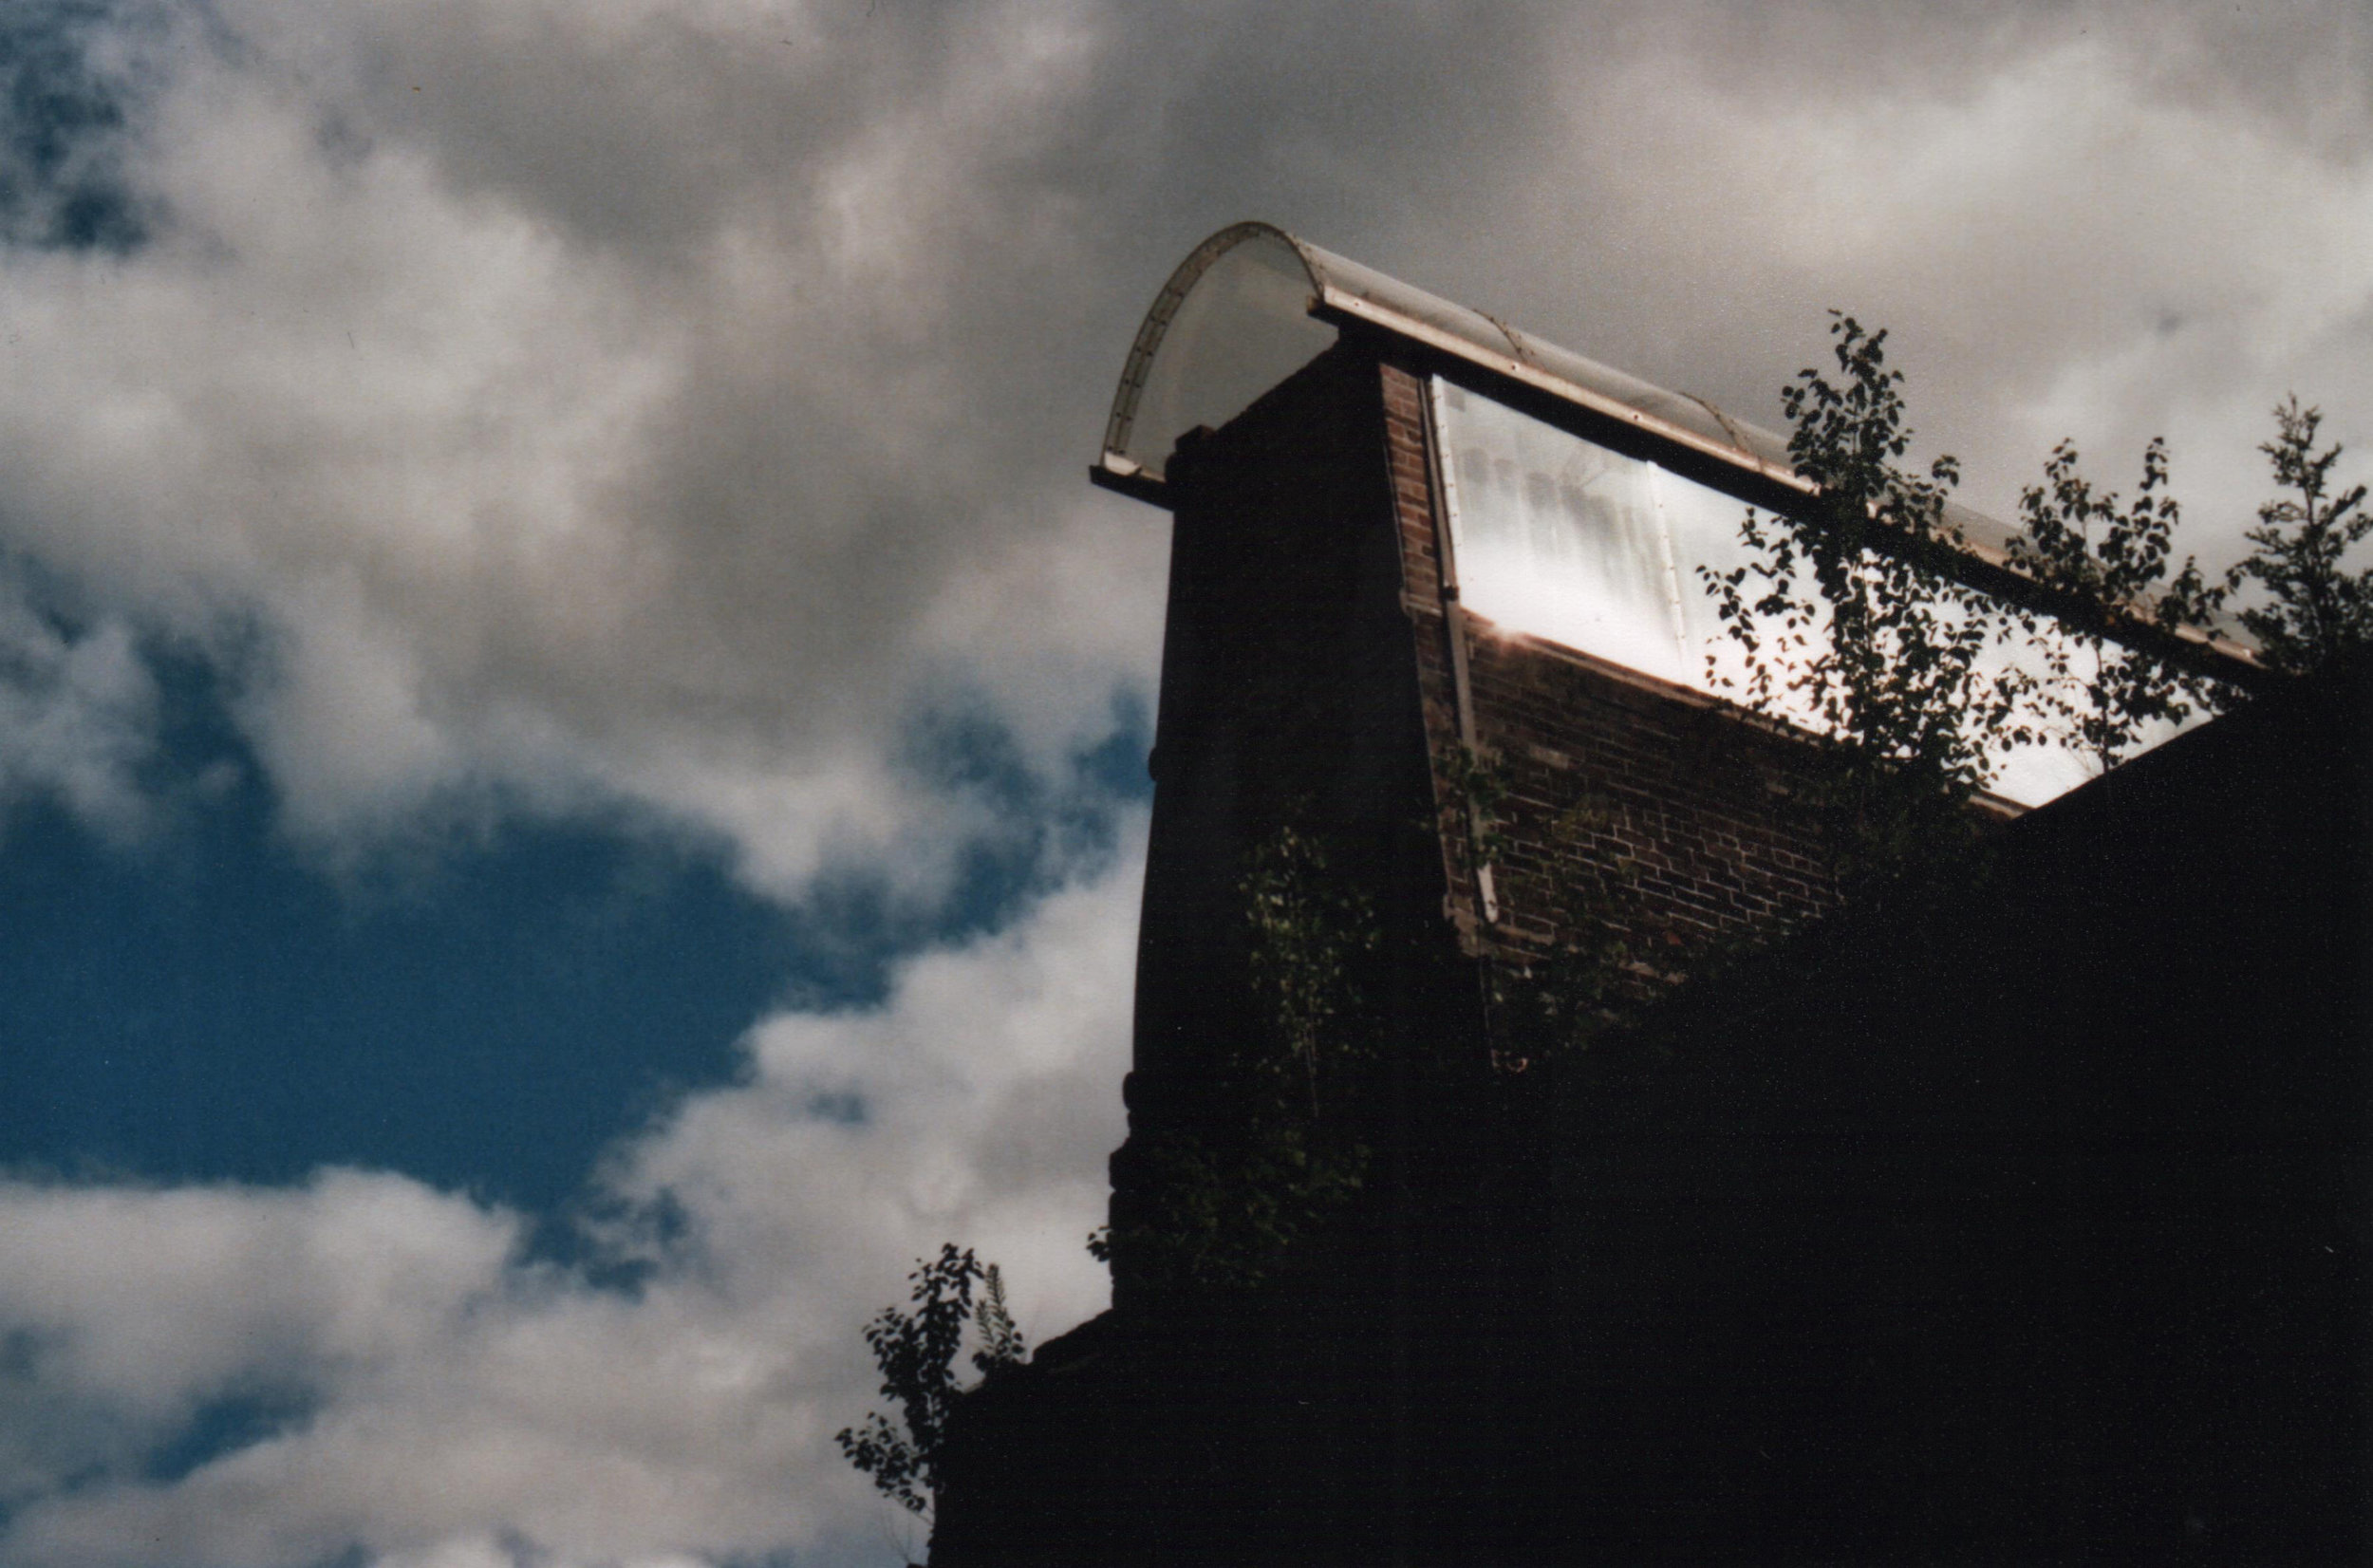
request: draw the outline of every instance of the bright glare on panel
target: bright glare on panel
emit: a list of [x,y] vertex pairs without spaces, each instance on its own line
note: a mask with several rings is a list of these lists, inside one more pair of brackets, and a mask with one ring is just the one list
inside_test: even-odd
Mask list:
[[1726,572],[1746,559],[1737,537],[1743,503],[1645,462],[1591,443],[1448,383],[1436,381],[1433,400],[1447,455],[1460,596],[1469,609],[1504,626],[1558,642],[1674,682],[1710,691],[1707,657],[1728,654],[1718,618],[1696,569],[1702,565]]
[[[1724,627],[1699,569],[1725,575],[1751,559],[1738,535],[1746,503],[1645,461],[1620,455],[1437,378],[1431,384],[1432,408],[1442,451],[1461,601],[1470,611],[1504,628],[1550,640],[1634,670],[1714,695],[1733,696],[1725,681],[1744,678],[1744,659]],[[2042,804],[2098,775],[2098,763],[2068,746],[2020,747],[2004,758],[1994,791],[2024,805]],[[1987,662],[1996,671],[2016,665],[2041,676],[2042,650],[2020,639],[1997,644]],[[2178,726],[2159,725],[2146,738],[2153,746],[2177,733]]]

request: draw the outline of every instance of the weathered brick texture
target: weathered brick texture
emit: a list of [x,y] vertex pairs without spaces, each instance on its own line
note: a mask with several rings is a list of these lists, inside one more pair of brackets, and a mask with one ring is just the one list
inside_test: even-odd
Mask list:
[[1701,936],[1734,934],[1821,909],[1833,895],[1817,822],[1802,803],[1803,750],[1725,704],[1560,646],[1466,617],[1469,692],[1477,750],[1509,782],[1498,830],[1507,845],[1494,868],[1498,921],[1483,920],[1461,794],[1443,765],[1460,747],[1459,705],[1441,577],[1440,536],[1429,467],[1422,383],[1406,367],[1381,364],[1385,441],[1403,569],[1403,606],[1412,624],[1421,708],[1440,815],[1448,911],[1467,951],[1524,962],[1560,943],[1582,920],[1611,920],[1648,939],[1684,946]]
[[[1373,902],[1390,965],[1381,1059],[1493,1051],[1473,961],[1530,964],[1590,922],[1622,927],[1657,973],[1699,940],[1820,908],[1829,896],[1822,852],[1795,775],[1803,752],[1727,706],[1548,644],[1467,621],[1466,694],[1454,675],[1421,380],[1371,343],[1348,338],[1218,430],[1183,439],[1169,465],[1174,540],[1154,766],[1157,781],[1139,948],[1129,1143],[1113,1159],[1115,1228],[1145,1200],[1147,1143],[1230,1113],[1209,1098],[1209,1053],[1261,1027],[1247,966],[1243,879],[1251,856],[1287,822],[1327,834],[1336,874]],[[1451,783],[1466,701],[1479,749],[1511,785],[1499,817],[1498,919],[1482,918],[1463,798]],[[1116,1254],[1115,1289],[1129,1296],[1133,1271]]]

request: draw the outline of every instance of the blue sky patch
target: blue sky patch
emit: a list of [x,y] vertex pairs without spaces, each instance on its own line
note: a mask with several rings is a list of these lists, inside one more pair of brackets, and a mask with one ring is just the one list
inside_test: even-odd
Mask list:
[[[1115,837],[1119,812],[1144,793],[1144,705],[1116,698],[1112,732],[1052,785],[1022,769],[1006,732],[981,717],[924,727],[915,765],[938,785],[987,793],[1009,831],[966,851],[955,897],[933,912],[899,911],[878,885],[849,877],[793,909],[757,898],[735,883],[719,852],[600,822],[517,821],[333,880],[301,858],[275,831],[271,793],[227,717],[222,679],[206,663],[151,648],[161,715],[152,784],[163,792],[165,829],[135,849],[108,843],[50,800],[23,803],[0,831],[0,1168],[73,1179],[293,1183],[324,1164],[386,1168],[551,1217],[567,1208],[605,1146],[643,1126],[683,1092],[734,1080],[742,1033],[773,1007],[847,1008],[880,1001],[900,956],[995,928]],[[861,1098],[820,1099],[811,1113],[854,1127],[869,1115]],[[546,1224],[537,1250],[570,1251]],[[172,788],[205,776],[216,789]]]
[[903,756],[908,767],[939,790],[970,794],[988,805],[1008,831],[966,845],[960,859],[959,881],[932,940],[945,942],[998,929],[1032,899],[1054,889],[1066,876],[1095,868],[1115,849],[1122,813],[1130,806],[1151,800],[1152,786],[1145,764],[1151,735],[1151,718],[1142,696],[1123,687],[1110,698],[1110,727],[1102,739],[1073,754],[1063,776],[1050,784],[1026,766],[1009,729],[981,707],[937,711],[911,727]]
[[123,28],[129,8],[98,0],[12,0],[0,10],[0,239],[21,245],[124,252],[136,247],[148,233],[144,204],[125,179],[122,156],[130,130],[125,81],[98,67],[92,49],[103,29]]
[[181,1479],[220,1456],[290,1431],[309,1418],[314,1409],[312,1400],[294,1392],[275,1394],[232,1394],[203,1402],[167,1441],[149,1452],[141,1467],[140,1480],[153,1484],[167,1484]]
[[190,819],[153,857],[116,851],[46,804],[21,812],[0,851],[0,1162],[72,1175],[287,1183],[327,1162],[386,1168],[534,1207],[560,1201],[579,1183],[594,1152],[684,1089],[731,1079],[738,1037],[801,965],[788,919],[736,888],[720,867],[587,829],[516,828],[438,871],[432,890],[357,895],[295,862],[271,831],[267,805],[252,773],[225,802]]

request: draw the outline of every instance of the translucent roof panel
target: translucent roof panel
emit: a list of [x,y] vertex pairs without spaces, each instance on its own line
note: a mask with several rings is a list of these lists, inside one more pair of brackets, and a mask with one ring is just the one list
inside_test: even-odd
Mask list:
[[[1666,448],[1676,465],[1726,486],[1709,457],[1750,484],[1810,493],[1814,486],[1794,473],[1783,438],[1737,420],[1700,399],[1669,392],[1294,237],[1264,222],[1234,224],[1206,239],[1175,270],[1137,331],[1115,397],[1097,470],[1132,495],[1162,504],[1166,465],[1178,437],[1198,426],[1221,427],[1337,340],[1336,324],[1361,324],[1485,370],[1485,384],[1508,381],[1629,427]],[[2011,531],[1956,506],[1946,512],[1967,555],[1984,567],[2005,568]],[[2237,670],[2247,665],[2248,654],[2221,638],[2210,645]]]
[[1520,358],[1518,341],[1510,330],[1485,313],[1461,306],[1322,249],[1297,240],[1297,248],[1310,263],[1326,303],[1367,319],[1380,319],[1404,329],[1412,325],[1429,330],[1431,335],[1496,356]]
[[1430,387],[1441,438],[1461,599],[1470,609],[1501,625],[1552,640],[1677,683],[1702,685],[1706,680],[1704,629],[1692,625],[1693,584],[1684,586],[1679,574],[1704,552],[1687,547],[1735,533],[1736,503],[1644,462],[1590,443],[1438,379]]
[[1212,237],[1176,271],[1139,330],[1108,428],[1102,465],[1111,472],[1159,480],[1177,437],[1198,426],[1219,427],[1332,345],[1338,332],[1309,314],[1318,291],[1300,252],[1284,234],[1265,225],[1242,224]]
[[1363,321],[1534,385],[1561,399],[1776,479],[1793,483],[1780,438],[1732,420],[1701,401],[1665,391],[1523,333],[1497,320],[1299,240],[1268,224],[1247,221],[1222,231],[1201,244],[1172,274],[1137,331],[1116,394],[1098,467],[1113,475],[1159,483],[1176,438],[1201,424],[1218,428],[1331,345],[1337,334],[1319,315]]
[[[1747,671],[1743,653],[1724,625],[1703,573],[1727,574],[1751,559],[1739,532],[1747,503],[1645,460],[1615,452],[1436,377],[1429,385],[1461,601],[1471,612],[1505,631],[1539,637],[1706,694],[1733,699]],[[2042,804],[2098,775],[2099,764],[2065,745],[2051,743],[2015,749],[2002,758],[1996,793],[2024,805]],[[2044,680],[2046,650],[2014,631],[1990,650],[1981,663],[1994,671],[2016,667]],[[2176,734],[2177,726],[2158,725],[2144,737],[2153,746]],[[1762,627],[1766,646],[1780,646],[1779,625]],[[1798,710],[1787,716],[1818,729],[1813,714]]]

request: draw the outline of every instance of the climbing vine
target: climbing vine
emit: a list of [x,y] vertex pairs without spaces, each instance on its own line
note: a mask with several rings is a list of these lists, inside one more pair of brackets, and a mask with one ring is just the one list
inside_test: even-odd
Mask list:
[[1137,1275],[1156,1287],[1232,1290],[1253,1286],[1270,1277],[1293,1244],[1324,1223],[1363,1187],[1373,1156],[1364,1101],[1377,1030],[1363,972],[1378,951],[1378,926],[1372,905],[1332,863],[1334,852],[1317,831],[1288,825],[1255,849],[1240,883],[1253,1022],[1241,1036],[1213,1042],[1204,1057],[1208,1111],[1195,1126],[1148,1130],[1131,1141],[1155,1220],[1098,1232],[1089,1246],[1101,1259],[1125,1249]]

